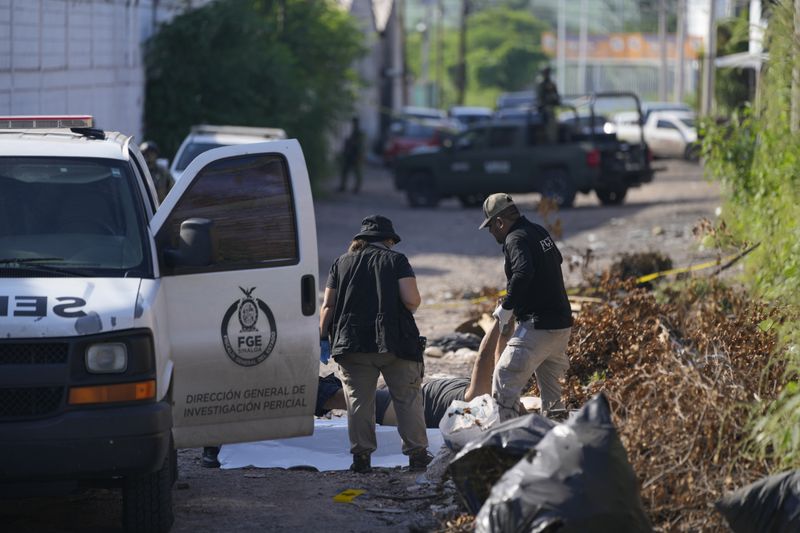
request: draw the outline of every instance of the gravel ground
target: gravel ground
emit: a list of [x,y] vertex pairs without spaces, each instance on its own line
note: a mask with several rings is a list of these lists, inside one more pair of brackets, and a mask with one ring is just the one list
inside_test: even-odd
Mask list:
[[[181,450],[179,456],[180,477],[174,492],[176,519],[173,532],[257,532],[268,531],[314,533],[321,531],[352,532],[395,531],[428,531],[436,528],[438,518],[453,504],[452,492],[415,483],[416,476],[400,469],[378,469],[372,474],[361,476],[344,471],[322,473],[276,469],[211,470],[200,468],[200,450]],[[423,302],[417,318],[422,334],[431,338],[449,333],[471,313],[469,302],[457,297],[465,292],[504,286],[501,250],[487,232],[476,229],[482,220],[480,208],[464,209],[454,200],[447,200],[435,209],[409,209],[403,196],[393,190],[388,172],[378,168],[369,168],[360,195],[331,193],[315,204],[320,256],[320,289],[324,284],[331,261],[345,250],[364,216],[377,213],[390,217],[403,240],[397,249],[407,255],[417,274]],[[567,259],[577,261],[591,248],[596,268],[606,266],[621,252],[658,250],[669,255],[677,267],[714,258],[714,253],[698,249],[692,238],[692,228],[701,217],[713,218],[719,203],[718,189],[703,179],[699,166],[679,161],[658,162],[668,170],[658,174],[654,182],[631,191],[623,206],[601,207],[593,195],[579,195],[575,208],[547,216],[551,224],[559,219],[563,231],[558,244]],[[116,490],[94,490],[81,495],[0,502],[0,530],[12,532],[119,532],[120,496]],[[426,360],[427,375],[468,375],[470,360],[456,357]],[[538,195],[515,195],[515,199],[531,220],[543,222],[536,210]],[[351,503],[334,503],[333,496],[351,487],[367,490]],[[581,274],[565,269],[568,285],[578,283]]]

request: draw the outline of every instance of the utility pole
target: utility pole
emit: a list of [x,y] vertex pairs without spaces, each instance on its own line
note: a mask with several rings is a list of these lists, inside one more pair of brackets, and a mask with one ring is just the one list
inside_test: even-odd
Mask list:
[[678,0],[677,7],[677,27],[676,46],[675,81],[674,89],[673,93],[674,101],[679,102],[683,102],[684,96],[684,87],[685,83],[684,78],[685,68],[684,70],[685,50],[686,26],[686,0]]
[[587,69],[586,60],[588,44],[588,0],[581,0],[581,6],[579,36],[579,49],[578,72],[578,90],[581,95],[587,93],[586,80],[586,71]]
[[557,38],[557,84],[559,89],[562,93],[566,91],[566,5],[566,0],[559,0],[558,5]]
[[658,82],[659,101],[667,101],[667,78],[668,74],[667,55],[666,20],[666,0],[659,0],[658,9],[658,34],[660,58],[660,64]]
[[443,89],[444,79],[443,70],[444,40],[443,28],[444,10],[444,0],[438,0],[437,19],[437,29],[436,33],[437,37],[436,75],[436,81],[437,89],[435,106],[441,108],[443,105]]
[[[716,0],[709,0],[709,7],[708,34],[707,44],[707,48],[704,55],[703,70],[703,86],[701,106],[701,115],[709,115],[712,111],[714,93],[714,75],[715,67],[714,63],[716,52]],[[797,6],[798,0],[795,0]]]
[[459,52],[458,58],[457,85],[457,105],[463,105],[465,100],[466,85],[467,81],[466,70],[466,54],[467,32],[467,20],[470,9],[470,0],[462,0],[462,5],[460,21]]

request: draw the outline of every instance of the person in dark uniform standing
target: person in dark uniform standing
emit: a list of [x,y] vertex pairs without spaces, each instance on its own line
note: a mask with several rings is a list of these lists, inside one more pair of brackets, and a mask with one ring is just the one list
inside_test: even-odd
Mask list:
[[331,356],[338,363],[343,379],[348,418],[348,430],[353,458],[352,470],[362,473],[371,471],[371,453],[377,449],[375,430],[375,394],[379,375],[383,376],[390,392],[397,415],[403,453],[409,456],[410,470],[425,470],[432,457],[427,450],[428,444],[422,405],[421,386],[424,372],[423,347],[413,315],[421,302],[414,272],[405,256],[391,248],[401,241],[389,219],[377,214],[363,219],[360,232],[354,236],[347,252],[336,260],[330,270],[320,314],[320,338],[330,337]]
[[353,117],[351,131],[346,139],[341,156],[342,159],[339,192],[345,191],[348,177],[351,171],[355,176],[355,183],[353,189],[353,193],[358,193],[362,184],[362,170],[364,154],[363,146],[364,144],[364,137],[357,117]]
[[560,103],[560,98],[556,84],[551,80],[551,67],[545,67],[541,73],[541,80],[537,87],[537,102],[538,110],[542,118],[548,142],[555,143],[558,139],[558,128],[555,109]]
[[169,191],[174,184],[171,174],[165,169],[158,166],[157,162],[160,154],[157,144],[153,141],[145,141],[140,146],[140,150],[146,162],[149,171],[154,182],[159,202],[163,201]]
[[[572,317],[561,268],[562,257],[554,241],[545,228],[528,220],[521,214],[510,196],[504,193],[496,193],[489,196],[482,205],[485,219],[479,228],[487,228],[498,243],[503,245],[505,274],[507,279],[507,294],[492,314],[499,321],[501,336],[509,338],[497,362],[493,375],[492,394],[499,405],[501,421],[518,416],[520,395],[531,374],[535,374],[540,391],[542,413],[546,415],[564,411],[559,380],[570,366],[566,354],[571,331]],[[517,321],[513,333],[506,327],[512,317]]]

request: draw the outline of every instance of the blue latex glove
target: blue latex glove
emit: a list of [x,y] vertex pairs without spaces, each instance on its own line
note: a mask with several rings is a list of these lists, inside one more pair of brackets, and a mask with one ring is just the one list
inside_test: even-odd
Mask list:
[[320,339],[320,360],[323,364],[327,363],[330,357],[330,343],[328,339]]

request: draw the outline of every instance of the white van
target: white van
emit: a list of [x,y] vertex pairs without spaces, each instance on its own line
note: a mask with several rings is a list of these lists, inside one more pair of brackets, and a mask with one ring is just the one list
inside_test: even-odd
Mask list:
[[319,361],[317,293],[318,259],[311,191],[303,154],[296,139],[207,150],[193,161],[160,207],[144,160],[130,136],[91,129],[91,117],[0,117],[0,470],[0,487],[11,488],[32,482],[90,482],[113,479],[123,487],[125,529],[139,531],[168,531],[172,522],[171,492],[176,473],[175,449],[312,434]]
[[234,126],[197,125],[192,127],[189,134],[182,142],[173,160],[169,170],[174,182],[178,181],[189,164],[199,155],[208,150],[225,146],[286,139],[286,132],[280,128],[265,128]]

